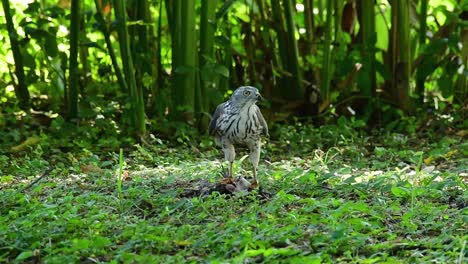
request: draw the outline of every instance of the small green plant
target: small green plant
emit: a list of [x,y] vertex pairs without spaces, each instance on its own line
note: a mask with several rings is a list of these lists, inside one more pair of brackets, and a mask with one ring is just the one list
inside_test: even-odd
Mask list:
[[121,147],[119,150],[119,168],[117,180],[117,191],[119,203],[120,212],[124,211],[123,210],[122,197],[122,192],[123,174],[123,150]]

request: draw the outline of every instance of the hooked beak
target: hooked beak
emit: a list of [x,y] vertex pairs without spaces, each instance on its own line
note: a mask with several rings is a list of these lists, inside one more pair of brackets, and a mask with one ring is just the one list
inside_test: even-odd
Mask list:
[[257,101],[261,101],[265,99],[258,93],[256,96]]

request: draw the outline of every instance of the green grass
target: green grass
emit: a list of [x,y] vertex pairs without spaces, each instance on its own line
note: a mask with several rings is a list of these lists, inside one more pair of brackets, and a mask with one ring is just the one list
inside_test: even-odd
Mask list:
[[[73,143],[77,147],[65,154],[62,139],[55,139],[43,134],[41,143],[19,153],[0,155],[0,262],[89,263],[97,262],[126,263],[177,263],[186,262],[241,263],[263,262],[268,263],[350,263],[462,263],[466,261],[467,219],[467,174],[466,143],[454,133],[404,134],[382,132],[367,134],[359,131],[360,123],[342,122],[335,126],[326,126],[319,129],[303,125],[276,127],[267,148],[263,152],[259,173],[264,191],[273,194],[268,198],[259,198],[256,192],[245,195],[226,196],[215,193],[201,197],[182,197],[187,189],[194,188],[202,180],[216,181],[221,175],[221,154],[209,138],[202,138],[199,142],[191,141],[190,136],[182,135],[178,146],[171,146],[164,140],[156,139],[152,147],[126,147],[123,161],[119,160],[119,147],[110,150],[84,139]],[[30,188],[22,190],[48,167],[54,169]],[[237,164],[237,174],[249,173],[248,158]],[[120,189],[118,179],[124,180]]]

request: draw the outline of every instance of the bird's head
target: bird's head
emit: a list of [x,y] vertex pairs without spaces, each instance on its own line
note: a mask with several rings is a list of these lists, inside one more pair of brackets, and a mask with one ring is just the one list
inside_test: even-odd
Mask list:
[[256,103],[258,101],[263,100],[263,98],[259,92],[257,88],[250,86],[244,86],[237,88],[232,95],[230,100],[235,104],[236,104],[242,107],[247,105],[251,105]]

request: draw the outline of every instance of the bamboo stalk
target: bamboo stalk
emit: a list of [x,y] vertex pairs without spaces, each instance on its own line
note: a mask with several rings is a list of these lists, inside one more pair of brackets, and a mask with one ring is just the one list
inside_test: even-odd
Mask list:
[[[419,22],[420,26],[419,37],[419,46],[421,51],[424,46],[426,41],[427,21],[428,4],[428,0],[421,0],[420,3],[420,11]],[[424,97],[425,85],[424,87],[426,77],[423,72],[421,68],[419,68],[416,73],[416,91],[415,91],[419,105],[422,105],[424,101]]]
[[[168,14],[168,18],[171,11],[170,17],[172,18],[170,26],[171,32],[172,44],[171,42],[172,48],[172,68],[174,79],[176,74],[176,68],[179,64],[179,58],[181,53],[180,51],[181,47],[179,46],[181,43],[181,24],[182,22],[181,17],[182,15],[181,10],[182,0],[167,0],[167,2],[171,2],[172,7],[168,7],[166,2],[166,7]],[[177,81],[174,80],[174,84]],[[174,98],[174,102],[176,101]]]
[[[325,34],[325,40],[323,46],[323,52],[324,56],[323,61],[320,91],[321,91],[321,95],[323,103],[328,104],[329,102],[329,92],[331,76],[331,56],[332,46],[331,46],[333,27],[332,29],[333,9],[333,1],[327,1],[326,15]],[[321,108],[323,109],[323,105]]]
[[287,34],[287,38],[289,50],[289,66],[288,70],[293,74],[293,79],[294,91],[291,92],[295,98],[302,98],[304,95],[303,78],[301,68],[299,64],[299,54],[297,42],[295,36],[296,30],[294,19],[294,11],[293,6],[291,0],[284,0],[284,7],[286,24]]
[[314,30],[315,32],[314,17],[313,11],[314,5],[314,1],[312,0],[304,0],[304,22],[306,30],[307,41],[310,48],[309,49],[309,55],[313,55],[315,51],[315,45],[313,44],[314,40]]
[[[276,71],[280,70],[283,71],[287,64],[288,58],[288,52],[285,34],[283,13],[279,0],[271,0],[271,5],[273,26],[277,34],[276,38],[278,47],[279,57],[274,55],[274,63],[277,69],[275,69]],[[288,81],[284,76],[279,76],[278,81],[274,80],[274,83],[277,83],[277,86],[282,87],[288,87]],[[274,89],[272,95],[276,95],[280,97],[285,97],[286,89]]]
[[334,0],[334,7],[335,11],[334,16],[334,31],[335,35],[334,37],[335,41],[339,42],[340,46],[342,41],[341,35],[342,31],[341,30],[342,19],[343,7],[344,5],[342,0]]
[[19,46],[18,35],[15,29],[12,18],[10,9],[9,0],[2,0],[2,4],[4,12],[8,34],[15,64],[15,73],[17,80],[17,85],[14,85],[15,94],[19,102],[19,106],[24,110],[28,110],[30,105],[30,96],[25,79],[23,64],[23,58],[20,51]]
[[136,80],[137,86],[144,88],[143,77],[146,73],[149,76],[153,76],[153,63],[152,59],[156,56],[153,48],[154,44],[150,43],[150,39],[154,39],[154,34],[151,22],[150,6],[148,1],[137,0],[134,9],[134,15],[133,20],[140,23],[129,28],[133,28],[133,34],[129,36],[132,49],[132,56],[136,65],[139,65],[135,69]]
[[[361,8],[362,8],[362,37],[363,49],[362,53],[363,59],[363,65],[362,74],[364,74],[364,81],[360,88],[362,95],[370,98],[375,95],[376,87],[375,53],[376,36],[375,27],[375,21],[374,0],[363,0]],[[367,100],[365,108],[365,116],[369,116],[372,111],[372,105],[370,100]]]
[[175,30],[173,26],[175,25],[175,18],[174,11],[177,7],[177,5],[176,1],[179,1],[177,0],[164,0],[167,18],[168,24],[169,29],[171,33],[171,35],[172,39],[175,34],[174,32]]
[[401,108],[406,111],[410,110],[409,99],[410,85],[411,63],[411,57],[410,29],[409,12],[411,7],[409,1],[405,0],[397,0],[398,6],[396,10],[397,14],[397,24],[394,26],[397,26],[398,42],[398,54],[399,58],[398,65],[394,73],[394,77],[397,81],[397,86],[396,86],[398,97],[398,103]]
[[[208,64],[209,60],[214,61],[213,53],[214,49],[214,42],[216,27],[216,12],[217,0],[204,0],[201,4],[200,32],[200,48],[199,61],[200,69],[201,69]],[[208,94],[209,87],[208,86],[211,82],[204,81],[200,79],[200,95],[197,101],[199,102],[199,109],[196,110],[199,112],[207,112],[210,105],[211,105],[210,98]],[[202,115],[201,127],[207,127],[208,119],[203,118],[204,115]]]
[[[324,22],[323,16],[324,12],[324,9],[323,0],[317,0],[317,6],[318,12],[317,16],[319,21],[318,25],[319,24]],[[330,1],[334,1],[332,0],[327,0],[327,4]]]
[[[82,87],[86,87],[91,80],[92,76],[91,74],[86,74],[90,72],[90,65],[88,45],[79,45],[78,54],[78,58],[80,62],[80,66],[81,68],[80,72],[85,73],[80,76],[80,84]],[[79,5],[81,5],[80,9],[79,22],[79,32],[81,31],[82,35],[86,35],[86,30],[82,30],[85,28],[85,20],[84,16],[81,15],[81,10],[84,6],[85,5],[85,1],[80,1]],[[84,96],[84,94],[81,95]]]
[[271,0],[274,25],[275,30],[277,34],[277,40],[279,51],[280,62],[278,63],[282,69],[279,71],[286,71],[287,74],[282,74],[280,81],[280,87],[289,87],[289,89],[279,89],[279,96],[289,99],[300,100],[304,98],[304,88],[302,82],[302,71],[299,62],[299,55],[297,43],[295,36],[295,31],[294,14],[291,0],[283,1],[283,5],[282,7],[279,0]]
[[425,44],[426,40],[427,23],[428,7],[428,0],[419,0],[421,1],[420,14],[420,18],[419,22],[420,22],[419,41],[420,44]]
[[164,104],[157,105],[156,102],[158,100],[158,96],[160,96],[160,90],[163,86],[163,76],[162,57],[161,53],[162,49],[161,45],[162,33],[163,1],[160,1],[159,4],[158,18],[157,20],[155,42],[154,48],[155,56],[153,62],[153,75],[156,79],[152,86],[151,108],[153,113],[158,114],[163,113],[165,108]]
[[100,3],[99,5],[99,0],[94,0],[96,8],[96,18],[99,25],[99,27],[104,37],[109,54],[114,70],[118,82],[120,87],[123,92],[128,92],[128,88],[123,76],[123,74],[117,61],[117,58],[114,50],[112,46],[112,43],[110,37],[110,33],[106,22],[102,13]]
[[125,5],[125,0],[114,0],[115,15],[117,20],[119,21],[119,26],[117,27],[119,36],[119,40],[121,55],[126,82],[129,88],[131,109],[133,116],[132,120],[135,131],[137,134],[142,135],[146,134],[146,130],[144,105],[142,89],[136,85],[135,73],[132,56],[131,55],[129,39],[127,27],[127,21],[125,13],[126,8]]
[[[224,49],[222,55],[222,63],[228,68],[229,72],[229,76],[234,76],[233,63],[232,49]],[[227,78],[223,76],[222,76],[219,83],[219,87],[221,91],[227,91],[230,87],[233,80],[233,78]],[[223,34],[226,38],[230,45],[232,45],[232,35],[231,24],[229,23],[223,23],[227,26],[224,26],[224,30]],[[229,15],[227,12],[224,16],[224,21],[229,21]]]
[[183,65],[185,65],[187,70],[186,74],[184,74],[183,83],[183,96],[185,97],[184,104],[186,103],[193,112],[194,96],[194,89],[198,91],[198,88],[195,79],[195,73],[197,57],[197,40],[196,36],[195,15],[195,0],[183,0],[184,4],[182,10],[182,29],[181,27],[182,37],[181,39],[182,43]]
[[195,23],[195,4],[194,0],[176,0],[174,8],[174,19],[175,25],[174,30],[173,61],[172,63],[174,75],[173,84],[174,90],[173,99],[177,117],[186,121],[192,121],[195,104],[195,95],[199,87],[196,82],[197,79],[195,75],[196,64],[197,60],[196,56],[197,50]]
[[[454,102],[463,105],[468,105],[467,93],[468,87],[468,76],[465,74],[458,74],[454,89]],[[461,52],[461,58],[464,64],[464,65],[468,65],[468,45],[463,45]],[[465,27],[460,30],[460,37],[461,43],[468,43],[468,28]],[[462,20],[467,21],[466,14],[467,16],[468,11],[463,11],[459,16]],[[466,120],[466,110],[462,116],[462,119]],[[466,68],[465,71],[466,73]]]
[[80,7],[80,0],[71,0],[70,35],[70,47],[69,70],[69,85],[67,105],[67,119],[73,119],[78,117],[78,59],[79,39]]
[[255,55],[256,44],[254,41],[254,33],[251,24],[256,24],[252,20],[255,15],[251,7],[249,10],[250,23],[245,23],[247,24],[242,25],[242,32],[245,36],[244,39],[243,44],[247,58],[247,78],[250,82],[254,84],[258,83],[258,77],[256,64],[255,60],[256,54]]

